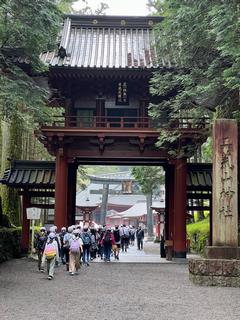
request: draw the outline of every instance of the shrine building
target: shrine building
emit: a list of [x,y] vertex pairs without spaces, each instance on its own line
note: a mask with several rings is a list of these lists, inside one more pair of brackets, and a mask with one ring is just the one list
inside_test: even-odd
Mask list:
[[[158,57],[156,53],[156,40],[154,32],[154,24],[162,22],[162,17],[86,16],[68,15],[65,16],[58,47],[55,51],[42,53],[41,59],[44,64],[49,67],[49,71],[42,76],[46,77],[52,93],[49,103],[50,107],[59,108],[59,115],[53,122],[42,125],[36,133],[39,139],[56,159],[54,171],[54,186],[45,185],[46,191],[55,198],[55,209],[54,222],[59,228],[75,223],[76,183],[77,169],[79,165],[150,165],[163,166],[166,177],[165,239],[173,241],[173,253],[176,258],[186,258],[186,218],[192,199],[207,199],[211,208],[211,170],[210,166],[187,164],[187,156],[170,158],[168,147],[158,149],[155,144],[158,140],[161,123],[157,123],[148,116],[148,107],[151,102],[157,103],[157,99],[149,94],[149,83],[154,71],[164,72],[173,66],[165,57]],[[179,130],[180,134],[179,142],[181,145],[203,143],[210,134],[205,122],[182,118],[178,122],[168,119],[168,131]],[[15,179],[15,187],[21,188],[24,200],[25,208],[32,202],[28,198],[33,187],[36,193],[37,180],[31,186],[25,177],[25,184],[19,185]],[[23,211],[23,247],[27,245],[28,226],[26,220],[26,210]],[[12,171],[10,170],[3,183],[10,185]],[[42,170],[47,170],[48,163]],[[39,188],[42,193],[43,184]]]

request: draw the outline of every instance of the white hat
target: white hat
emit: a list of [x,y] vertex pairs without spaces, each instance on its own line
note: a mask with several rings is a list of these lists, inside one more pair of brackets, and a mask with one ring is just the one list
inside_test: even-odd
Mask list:
[[62,231],[66,231],[66,227],[62,227],[61,230]]
[[74,231],[73,229],[73,234],[76,234],[74,235],[79,234],[79,229],[75,229]]
[[69,226],[68,229],[68,233],[72,233],[73,231],[73,230],[72,226]]
[[46,228],[45,227],[41,227],[40,230],[41,231],[46,231]]
[[51,226],[53,227],[50,227],[49,231],[55,233],[57,229],[57,227],[55,226]]
[[50,239],[54,239],[56,237],[55,233],[51,232],[50,231],[49,237]]

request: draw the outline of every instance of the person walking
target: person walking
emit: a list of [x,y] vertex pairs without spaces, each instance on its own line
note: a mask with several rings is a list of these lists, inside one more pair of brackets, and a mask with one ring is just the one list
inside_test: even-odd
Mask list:
[[59,232],[60,244],[61,248],[60,249],[60,256],[62,263],[62,264],[66,264],[66,253],[64,249],[63,242],[64,237],[66,233],[66,227],[62,227],[61,230],[60,234]]
[[83,231],[81,235],[81,236],[83,243],[83,264],[89,266],[90,255],[91,239],[91,235],[87,226],[84,226]]
[[139,226],[136,232],[137,244],[138,250],[142,250],[143,248],[144,231],[141,227],[142,226]]
[[134,226],[133,225],[130,229],[130,243],[133,247],[134,246],[135,240],[135,236],[136,230]]
[[56,242],[55,237],[56,237],[55,233],[51,232],[50,233],[44,249],[43,256],[42,265],[42,269],[44,269],[44,265],[46,260],[47,262],[47,267],[48,279],[51,280],[52,280],[54,276],[55,264],[59,256],[57,240]]
[[73,233],[72,235],[73,229],[71,225],[70,227],[68,227],[67,231],[64,236],[63,241],[63,250],[65,258],[66,266],[66,271],[69,271],[69,253],[70,245],[70,241],[73,235]]
[[38,270],[42,272],[45,271],[41,268],[42,264],[42,259],[45,246],[48,238],[47,234],[46,229],[45,227],[41,227],[40,230],[40,232],[36,234],[34,245],[34,249],[36,252],[38,256]]
[[129,234],[129,228],[124,224],[120,229],[121,244],[122,252],[127,252],[129,241],[130,232]]
[[79,270],[80,266],[80,256],[82,249],[83,242],[81,238],[80,239],[79,229],[75,229],[69,243],[70,243],[69,254],[69,274],[72,275],[77,274]]
[[98,248],[98,257],[102,258],[101,259],[102,261],[103,257],[103,248],[102,241],[104,234],[106,230],[105,230],[101,227],[99,227],[98,230],[98,242],[97,240]]
[[97,243],[97,230],[93,227],[90,228],[91,238],[91,243],[90,252],[91,260],[97,259],[96,258],[98,248]]
[[115,259],[119,260],[119,254],[121,246],[121,240],[119,227],[120,226],[116,225],[114,230],[113,233],[116,247],[114,251],[114,255]]
[[115,245],[115,240],[113,235],[111,231],[111,228],[108,227],[103,237],[102,242],[104,254],[104,261],[109,262],[110,262],[110,258],[112,249],[112,246]]

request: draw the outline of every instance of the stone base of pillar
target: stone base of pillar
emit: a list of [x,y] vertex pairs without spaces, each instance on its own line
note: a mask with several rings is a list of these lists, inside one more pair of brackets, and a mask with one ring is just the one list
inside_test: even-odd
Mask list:
[[173,255],[174,259],[186,259],[186,252],[185,251],[181,252],[177,252],[173,251]]
[[149,242],[154,242],[155,241],[155,237],[153,235],[151,236],[147,236],[147,237],[146,241]]
[[21,256],[24,257],[28,256],[28,250],[29,252],[28,248],[21,248]]
[[209,246],[205,248],[204,252],[204,256],[209,259],[233,259],[240,260],[240,247],[219,246],[218,246]]
[[227,259],[208,259],[201,258],[197,259],[189,259],[189,279],[195,284],[203,286],[208,286],[229,287],[240,287],[240,260],[232,259],[233,260]]

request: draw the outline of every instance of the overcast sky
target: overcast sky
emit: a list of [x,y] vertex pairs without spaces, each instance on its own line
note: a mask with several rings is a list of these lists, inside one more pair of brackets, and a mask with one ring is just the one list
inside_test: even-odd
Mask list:
[[[89,4],[90,7],[95,8],[96,8],[98,3],[103,2],[108,4],[109,8],[106,12],[107,15],[146,15],[150,14],[146,6],[147,0],[88,0]],[[82,7],[82,1],[79,1],[79,3],[76,3],[74,6],[75,9],[78,9]]]

